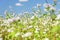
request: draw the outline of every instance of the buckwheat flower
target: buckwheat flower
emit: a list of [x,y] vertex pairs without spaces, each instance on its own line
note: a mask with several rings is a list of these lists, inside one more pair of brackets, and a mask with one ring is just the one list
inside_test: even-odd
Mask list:
[[56,18],[56,19],[60,19],[60,14],[58,14]]
[[37,30],[35,30],[35,33],[39,33],[39,31]]
[[3,38],[0,38],[0,40],[3,40]]
[[39,30],[39,27],[37,25],[35,29],[38,30]]
[[49,40],[49,38],[44,38],[44,40]]
[[25,28],[22,30],[27,30],[33,27],[34,26],[29,26]]
[[18,37],[20,34],[18,31],[15,35],[15,37]]
[[47,8],[51,5],[46,3],[42,5],[45,6],[43,7]]
[[58,32],[56,35],[57,36],[59,36]]
[[32,28],[34,26],[30,26],[27,28]]
[[11,22],[13,22],[13,19],[8,19],[7,21],[10,23]]
[[27,20],[24,20],[23,24],[26,24],[27,22]]
[[59,21],[57,21],[53,24],[56,25],[60,24],[59,23]]
[[44,31],[49,31],[46,29],[44,29]]
[[10,19],[13,21],[16,21],[17,18],[15,17]]
[[35,38],[32,40],[37,40]]
[[48,12],[48,10],[46,9],[44,9],[44,12]]
[[31,19],[34,19],[34,16],[32,16]]
[[19,20],[20,18],[21,17],[16,17],[16,20]]
[[54,10],[52,11],[56,10],[55,7],[51,6],[50,9],[50,10]]
[[2,37],[2,34],[0,34],[0,37]]
[[2,32],[6,31],[4,30],[6,29],[2,30]]
[[4,23],[10,23],[6,20],[3,20]]
[[8,24],[14,21],[12,20],[14,19],[9,19],[7,20],[3,20],[3,22]]
[[37,7],[40,7],[41,5],[42,4],[37,4]]
[[43,34],[46,34],[46,31],[44,31]]
[[11,29],[8,29],[7,32],[11,32]]
[[47,23],[47,21],[43,21],[42,24],[43,25],[45,26]]
[[32,35],[32,33],[30,32],[25,33],[27,34],[22,35],[23,39],[25,37],[28,37]]

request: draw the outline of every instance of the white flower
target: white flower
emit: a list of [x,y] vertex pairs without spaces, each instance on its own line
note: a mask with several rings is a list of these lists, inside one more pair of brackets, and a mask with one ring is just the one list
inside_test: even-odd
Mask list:
[[7,22],[9,22],[9,23],[14,21],[12,19],[8,19]]
[[7,32],[13,32],[14,30],[13,26],[12,28],[8,29],[7,28]]
[[53,24],[55,25],[59,24],[59,21],[57,21]]
[[15,35],[15,37],[18,37],[20,34],[18,31]]
[[32,28],[32,26],[27,27],[30,28]]
[[2,30],[2,32],[6,31],[4,30],[6,29]]
[[47,31],[47,29],[44,29],[44,31]]
[[0,34],[0,37],[2,37],[2,34]]
[[34,16],[32,16],[31,19],[34,19]]
[[56,19],[60,19],[60,14],[58,14]]
[[12,22],[20,19],[19,17],[14,17],[12,18],[11,18],[7,20],[3,20],[3,22],[8,24]]
[[26,24],[27,22],[27,20],[24,20],[23,24]]
[[46,12],[48,12],[48,10],[46,9],[43,10]]
[[42,24],[45,26],[47,23],[47,21],[43,21]]
[[10,19],[13,21],[15,21],[21,19],[19,17],[15,17]]
[[49,38],[44,38],[44,40],[49,40]]
[[7,32],[11,32],[11,29],[8,29]]
[[37,40],[35,38],[32,40]]
[[3,40],[3,38],[0,38],[0,40]]
[[27,34],[22,35],[23,39],[25,37],[28,37],[32,35],[32,33],[30,32],[25,33]]
[[55,7],[51,6],[50,9],[51,10],[56,10]]
[[58,32],[56,35],[57,36],[59,36]]
[[37,7],[40,7],[41,5],[42,4],[37,4]]
[[45,6],[43,7],[47,8],[51,5],[46,3],[42,5]]
[[46,34],[46,31],[44,31],[43,34]]
[[38,30],[35,30],[35,33],[39,33]]

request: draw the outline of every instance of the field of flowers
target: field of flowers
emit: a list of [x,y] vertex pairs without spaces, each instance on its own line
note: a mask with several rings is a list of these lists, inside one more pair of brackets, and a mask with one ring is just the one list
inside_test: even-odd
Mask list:
[[[34,10],[34,7],[32,10],[32,14],[29,14],[29,12],[27,12],[23,15],[18,16],[17,14],[17,16],[15,15],[9,14],[9,12],[5,12],[5,17],[3,18],[4,17],[0,17],[0,40],[60,40],[60,13],[59,15],[60,11],[60,10],[56,10],[55,6],[56,6],[55,2],[52,6],[52,4],[48,4],[46,3],[42,5],[45,5],[44,6],[44,10],[43,12],[40,8],[41,5],[39,4],[37,4],[37,10]],[[56,13],[57,13],[57,14],[56,15]]]

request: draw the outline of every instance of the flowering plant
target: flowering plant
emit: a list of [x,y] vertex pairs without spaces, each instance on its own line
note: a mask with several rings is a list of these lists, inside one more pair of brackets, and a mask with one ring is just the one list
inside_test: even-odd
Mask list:
[[[56,13],[56,9],[54,5],[49,4],[45,3],[44,6],[44,14],[40,8],[42,6],[39,4],[37,4],[37,8],[39,8],[35,11],[33,7],[32,12],[32,14],[30,14],[27,12],[22,16],[14,16],[10,14],[7,12],[5,12],[5,16],[6,14],[5,18],[0,17],[0,40],[60,40],[60,18],[59,9],[57,15],[54,13]],[[54,3],[56,3],[55,0]],[[29,16],[28,17],[28,15],[29,15]]]

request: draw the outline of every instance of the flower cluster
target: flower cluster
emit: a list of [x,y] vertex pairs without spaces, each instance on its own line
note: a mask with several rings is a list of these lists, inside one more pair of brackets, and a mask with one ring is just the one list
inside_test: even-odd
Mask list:
[[[42,11],[42,10],[38,8],[42,6],[39,4],[37,4],[38,9],[35,11],[34,9],[31,15],[29,14],[28,13],[30,12],[27,13],[28,12],[23,12],[26,13],[29,15],[30,16],[28,16],[24,14],[23,16],[19,16],[9,17],[8,15],[7,19],[5,15],[5,18],[0,18],[0,40],[60,40],[60,15],[58,11],[57,15],[55,15],[56,11],[55,13],[56,10],[54,6],[50,4],[45,3],[44,6],[44,10],[46,11]],[[6,16],[6,13],[5,14]],[[55,18],[55,16],[56,16],[56,17]]]

